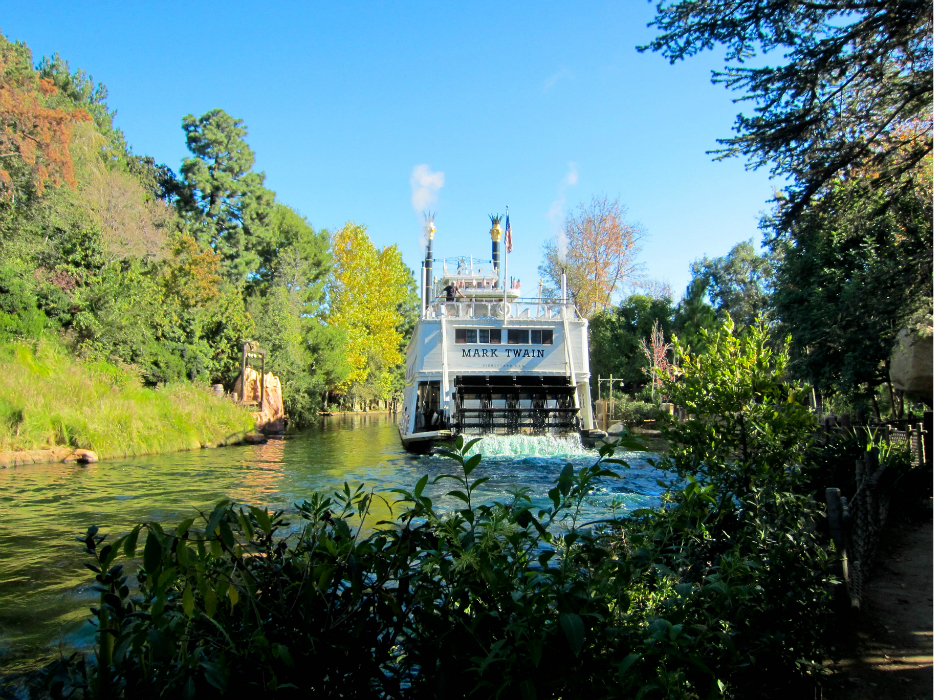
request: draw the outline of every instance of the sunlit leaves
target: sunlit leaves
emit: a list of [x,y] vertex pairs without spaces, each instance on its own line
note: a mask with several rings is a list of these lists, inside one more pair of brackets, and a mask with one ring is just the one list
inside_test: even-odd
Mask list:
[[73,126],[76,122],[91,119],[85,111],[50,108],[46,105],[47,99],[57,91],[51,80],[38,77],[31,64],[31,53],[24,44],[10,42],[0,34],[0,155],[0,195],[10,200],[17,194],[34,191],[40,195],[47,184],[57,185],[64,183],[75,189],[74,169],[69,148]]
[[638,279],[641,268],[637,261],[641,239],[646,235],[641,225],[626,222],[626,208],[616,199],[604,198],[594,197],[589,204],[581,204],[576,211],[568,215],[561,232],[556,239],[546,242],[543,249],[544,259],[538,271],[551,285],[553,296],[561,287],[562,275],[566,275],[568,294],[580,313],[588,318],[598,311],[611,307],[614,294]]
[[399,305],[406,298],[409,273],[396,246],[389,246],[380,250],[373,245],[363,226],[349,223],[332,236],[333,277],[328,293],[327,323],[344,332],[346,339],[345,353],[350,372],[337,389],[342,392],[363,384],[372,376],[377,388],[377,398],[388,398],[392,381],[390,369],[401,361],[399,324],[400,320]]

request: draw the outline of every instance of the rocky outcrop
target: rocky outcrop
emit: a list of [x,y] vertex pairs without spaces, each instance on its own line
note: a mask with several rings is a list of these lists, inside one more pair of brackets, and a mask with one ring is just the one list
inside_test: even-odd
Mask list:
[[0,468],[10,467],[22,465],[60,462],[64,463],[75,462],[82,464],[96,463],[99,457],[92,451],[62,446],[48,449],[13,451],[0,451]]
[[0,451],[0,467],[9,467],[27,464],[37,464],[53,462],[61,462],[74,451],[69,447],[59,447],[51,449],[35,450],[9,451]]
[[253,368],[247,367],[242,376],[236,380],[233,391],[241,401],[254,404],[258,410],[253,412],[253,416],[257,430],[267,434],[283,432],[285,427],[285,417],[281,383],[278,377],[270,372],[265,374],[262,378],[265,385],[265,392],[262,391],[260,374]]
[[99,459],[96,453],[90,450],[82,449],[76,449],[73,453],[67,456],[63,461],[68,462],[75,461],[82,464],[98,463]]
[[934,375],[932,359],[934,355],[934,339],[929,335],[925,337],[917,333],[910,333],[906,328],[898,334],[898,342],[891,357],[890,376],[893,387],[919,398],[931,406],[934,383]]

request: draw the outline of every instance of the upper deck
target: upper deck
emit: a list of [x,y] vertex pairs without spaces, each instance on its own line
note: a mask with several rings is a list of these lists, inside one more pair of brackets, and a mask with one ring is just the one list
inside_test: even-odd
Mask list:
[[502,291],[498,289],[498,294],[490,295],[468,295],[464,290],[465,298],[458,298],[452,302],[437,300],[425,306],[422,318],[428,320],[434,320],[442,318],[463,320],[490,321],[525,321],[532,320],[557,324],[562,323],[566,319],[572,321],[579,321],[583,320],[573,303],[547,299],[510,298],[504,303]]
[[438,302],[428,305],[416,328],[407,350],[407,382],[415,376],[441,373],[447,370],[455,374],[527,373],[589,377],[589,358],[587,339],[587,321],[579,315],[572,302],[531,299],[517,299],[509,302],[466,299],[459,299],[454,302]]

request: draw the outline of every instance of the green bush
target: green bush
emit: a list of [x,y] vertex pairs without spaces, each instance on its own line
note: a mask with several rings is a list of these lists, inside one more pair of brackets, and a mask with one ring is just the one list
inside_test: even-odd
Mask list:
[[[33,681],[56,696],[83,698],[214,697],[226,694],[360,698],[616,698],[804,697],[819,680],[830,606],[830,553],[821,536],[822,510],[806,490],[809,415],[800,402],[798,389],[782,382],[786,354],[769,352],[761,326],[738,338],[728,325],[709,338],[704,360],[686,361],[682,378],[666,387],[696,418],[665,429],[673,447],[663,463],[682,477],[666,485],[665,506],[593,523],[580,523],[581,504],[624,463],[604,447],[598,464],[576,471],[568,464],[549,493],[550,507],[534,508],[526,490],[518,488],[506,502],[477,503],[477,489],[485,479],[471,479],[480,460],[460,438],[451,456],[460,470],[435,478],[454,482],[447,496],[461,505],[444,513],[425,494],[427,475],[410,490],[397,490],[399,515],[363,532],[375,495],[359,487],[297,504],[296,523],[287,522],[284,514],[222,501],[211,511],[171,528],[145,522],[111,544],[93,527],[81,539],[92,559],[101,603],[91,611],[100,631],[94,661],[78,654],[46,668]],[[138,592],[118,558],[123,555],[137,567]],[[133,560],[139,541],[144,541],[141,563]]]
[[205,443],[218,443],[254,428],[253,421],[248,411],[228,400],[213,396],[207,387],[177,381],[157,391],[143,386],[138,376],[129,369],[108,363],[79,360],[61,346],[49,340],[33,343],[11,342],[0,345],[0,450],[26,450],[65,446],[93,449],[103,458],[163,452],[196,448]]
[[630,400],[628,397],[615,404],[614,416],[614,420],[619,420],[628,425],[645,423],[644,422],[650,420],[657,420],[667,414],[661,410],[659,405],[650,401]]

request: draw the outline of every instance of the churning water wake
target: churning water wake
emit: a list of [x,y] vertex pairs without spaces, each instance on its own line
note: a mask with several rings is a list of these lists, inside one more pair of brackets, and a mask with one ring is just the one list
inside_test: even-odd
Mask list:
[[470,454],[480,453],[485,458],[498,459],[519,459],[533,457],[548,459],[569,459],[574,460],[592,458],[595,462],[599,457],[598,452],[583,446],[579,435],[560,437],[553,436],[503,435],[486,435],[470,449]]

